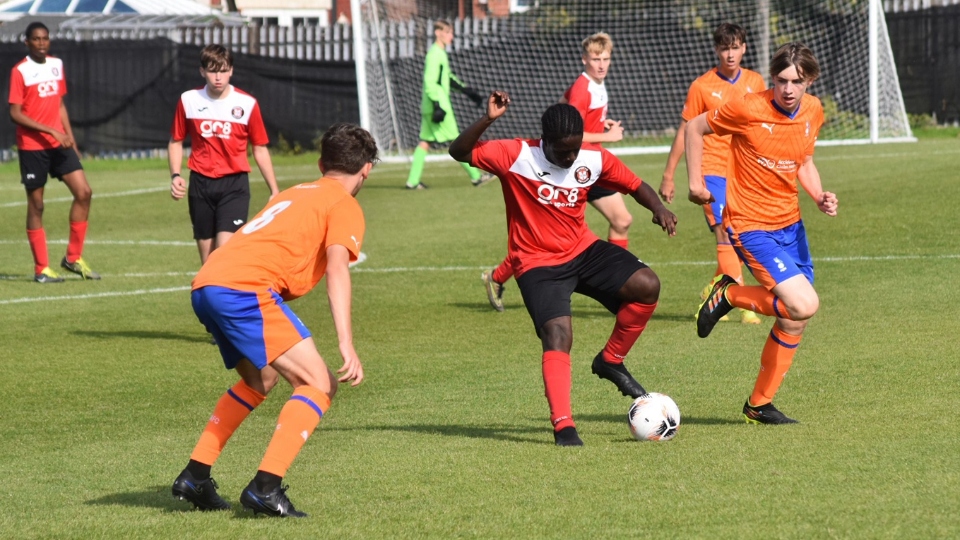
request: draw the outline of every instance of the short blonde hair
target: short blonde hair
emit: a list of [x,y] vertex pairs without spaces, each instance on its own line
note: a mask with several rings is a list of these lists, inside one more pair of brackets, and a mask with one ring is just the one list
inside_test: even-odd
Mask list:
[[434,22],[434,32],[443,30],[452,29],[452,24],[446,20],[440,19]]
[[598,32],[584,39],[581,44],[583,55],[594,53],[598,54],[604,52],[612,52],[613,44],[611,37],[606,32]]

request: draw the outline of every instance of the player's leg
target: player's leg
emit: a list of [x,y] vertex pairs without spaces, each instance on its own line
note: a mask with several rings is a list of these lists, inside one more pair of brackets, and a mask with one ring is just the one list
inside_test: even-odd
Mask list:
[[[708,188],[715,198],[714,202],[703,205],[706,222],[716,237],[716,247],[717,267],[714,277],[725,274],[733,278],[740,284],[744,283],[743,279],[742,264],[730,240],[726,230],[722,225],[722,213],[725,205],[726,183],[726,178],[718,176],[708,175],[704,177]],[[758,324],[762,322],[755,312],[740,308],[740,314],[741,322],[748,324]],[[705,300],[711,289],[712,284],[707,284],[701,292],[701,300]],[[726,316],[720,320],[728,320]]]
[[65,255],[61,262],[61,267],[86,279],[100,280],[100,275],[91,269],[82,256],[83,249],[87,232],[89,215],[92,198],[92,191],[75,150],[60,148],[52,151],[51,175],[59,178],[69,189],[73,197],[69,218],[70,231],[68,245]]
[[542,267],[529,270],[517,278],[517,283],[542,345],[542,373],[546,398],[548,402],[555,443],[559,446],[582,446],[583,442],[578,435],[572,413],[571,395],[572,381],[570,352],[572,345],[572,327],[570,305],[570,297],[576,285],[576,276],[569,271],[569,263],[553,267]]
[[779,411],[773,404],[774,397],[792,363],[808,320],[794,321],[787,319],[777,319],[768,336],[761,354],[761,366],[752,392],[743,409],[744,418],[748,423],[769,424],[788,424],[797,422]]
[[[604,188],[593,187],[588,194],[588,202],[602,214],[609,224],[608,241],[623,248],[628,250],[629,229],[633,219],[627,207],[621,194]],[[599,195],[593,199],[594,194]]]
[[21,182],[24,186],[27,200],[26,233],[34,261],[34,280],[39,283],[57,283],[65,281],[56,272],[49,268],[49,262],[45,231],[43,227],[42,217],[44,210],[44,193],[49,167],[49,157],[45,151],[28,151],[18,150],[18,154],[21,177]]
[[410,171],[405,185],[406,189],[425,189],[428,187],[420,181],[429,147],[428,136],[430,140],[435,140],[432,135],[433,129],[430,124],[430,119],[424,116],[421,126],[421,139],[413,153]]
[[504,307],[502,297],[504,289],[504,284],[514,273],[512,262],[508,256],[492,271],[482,271],[481,278],[484,284],[489,302],[493,308],[499,312],[504,312]]
[[621,247],[602,242],[595,242],[585,253],[585,262],[581,268],[581,279],[576,291],[595,299],[616,315],[616,322],[606,345],[595,358],[592,365],[593,373],[614,383],[623,395],[636,398],[647,392],[633,377],[624,364],[624,360],[645,328],[657,305],[660,289],[659,277],[635,256]]
[[214,250],[226,244],[235,233],[246,224],[249,214],[249,207],[251,198],[248,173],[240,173],[235,175],[226,176],[218,180],[216,194],[209,197],[215,208],[215,237],[216,241],[212,248]]

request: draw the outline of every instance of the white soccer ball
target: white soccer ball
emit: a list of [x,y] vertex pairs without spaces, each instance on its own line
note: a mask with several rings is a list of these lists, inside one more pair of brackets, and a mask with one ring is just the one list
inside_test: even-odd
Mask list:
[[660,441],[667,441],[676,436],[680,423],[680,411],[676,404],[669,396],[658,393],[649,393],[636,399],[629,408],[627,418],[631,433],[637,440]]

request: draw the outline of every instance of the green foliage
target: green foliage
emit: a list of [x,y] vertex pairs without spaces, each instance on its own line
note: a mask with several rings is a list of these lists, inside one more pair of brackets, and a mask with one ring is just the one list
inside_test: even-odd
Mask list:
[[846,110],[842,110],[831,95],[819,96],[823,107],[825,122],[820,133],[820,138],[824,140],[846,138],[869,138],[869,117]]
[[281,155],[301,155],[304,151],[302,146],[297,140],[292,144],[284,137],[282,133],[278,133],[276,143],[271,150],[272,154]]
[[[747,426],[740,417],[772,319],[757,327],[723,322],[706,341],[695,338],[693,316],[699,291],[714,272],[715,241],[703,225],[702,209],[686,202],[682,181],[671,209],[680,217],[679,234],[671,239],[649,221],[649,212],[627,200],[634,217],[630,247],[657,272],[663,286],[657,311],[625,363],[648,389],[672,395],[684,415],[678,438],[663,444],[633,442],[624,419],[630,401],[590,373],[590,361],[608,338],[615,318],[591,300],[574,296],[573,413],[586,446],[572,450],[553,447],[542,384],[540,347],[514,281],[507,283],[504,314],[489,309],[478,275],[501,260],[506,250],[504,203],[497,183],[473,189],[459,165],[428,162],[423,179],[431,190],[405,192],[406,166],[377,166],[359,197],[367,218],[366,261],[352,273],[355,343],[368,379],[358,387],[341,386],[332,407],[289,471],[290,498],[311,517],[301,521],[246,520],[240,512],[198,513],[170,497],[170,484],[184,465],[218,397],[234,383],[192,312],[187,289],[198,262],[185,202],[170,201],[165,161],[89,161],[84,164],[95,194],[85,257],[104,280],[42,286],[30,282],[31,256],[23,234],[24,198],[15,163],[0,164],[0,273],[1,347],[0,378],[7,383],[0,423],[0,474],[9,481],[0,515],[0,536],[14,538],[198,538],[634,538],[952,538],[960,530],[959,372],[960,291],[951,277],[960,273],[957,241],[950,233],[960,225],[953,198],[930,195],[954,192],[960,148],[954,139],[909,144],[818,148],[816,160],[825,187],[839,194],[840,216],[826,218],[801,194],[822,309],[811,322],[775,403],[802,423],[784,427]],[[223,495],[233,504],[254,473],[291,388],[282,382],[231,439],[213,472]],[[335,370],[341,365],[323,284],[290,306],[311,330],[324,360]],[[68,233],[69,195],[65,185],[49,182],[45,218],[51,261],[60,261]],[[274,160],[281,188],[317,177],[315,153]],[[626,157],[635,173],[657,185],[664,155]],[[254,171],[252,211],[262,208],[269,194]],[[602,236],[608,226],[597,212],[587,209],[588,224]]]
[[937,127],[936,121],[932,115],[926,114],[908,114],[908,120],[912,130],[933,128]]

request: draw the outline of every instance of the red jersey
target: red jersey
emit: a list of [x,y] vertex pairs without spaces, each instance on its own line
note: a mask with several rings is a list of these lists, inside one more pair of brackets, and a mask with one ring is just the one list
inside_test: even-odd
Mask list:
[[218,178],[251,170],[247,157],[247,141],[256,146],[266,145],[269,141],[256,99],[231,85],[228,94],[224,99],[212,99],[204,87],[183,93],[178,103],[171,132],[172,140],[181,141],[190,135],[192,148],[188,164],[189,169],[210,178]]
[[607,111],[608,97],[606,89],[602,82],[598,83],[594,82],[586,73],[582,73],[564,95],[567,103],[575,107],[580,113],[584,121],[584,131],[591,133],[603,133]]
[[789,115],[773,102],[774,91],[770,89],[761,93],[751,94],[730,102],[708,114],[707,120],[713,132],[723,135],[732,135],[731,150],[733,161],[733,175],[728,179],[723,223],[736,231],[757,230],[777,230],[798,222],[800,218],[797,182],[797,171],[807,157],[813,155],[815,142],[824,120],[823,110],[819,99],[808,94],[803,95],[798,109]]
[[[48,55],[44,63],[37,63],[28,56],[13,67],[11,73],[9,93],[9,104],[21,104],[21,111],[29,118],[64,133],[60,113],[62,98],[67,92],[62,60]],[[55,148],[61,146],[54,137],[48,134],[17,125],[16,130],[16,142],[19,149],[31,151]]]
[[333,245],[342,245],[348,249],[351,261],[357,260],[365,232],[365,222],[362,210],[356,199],[334,180],[322,178],[316,181],[295,186],[280,193],[270,201],[268,206],[236,233],[229,242],[213,251],[192,282],[193,289],[211,285],[250,292],[273,290],[285,300],[298,298],[313,289],[326,272],[326,249]]
[[[715,67],[698,78],[691,84],[681,116],[684,120],[689,122],[704,112],[717,108],[730,101],[741,97],[747,93],[761,92],[767,88],[761,74],[744,68],[732,79],[727,79]],[[704,175],[727,177],[727,168],[730,161],[729,156],[730,137],[713,134],[705,136],[702,169]]]
[[480,141],[472,151],[471,164],[497,175],[501,181],[506,207],[508,230],[508,257],[512,260],[517,277],[532,268],[558,265],[571,261],[599,238],[585,224],[584,216],[588,190],[595,185],[622,192],[634,192],[643,182],[634,174],[615,156],[595,143],[585,143],[571,168],[560,168],[547,160],[540,146],[540,140],[514,140]]

